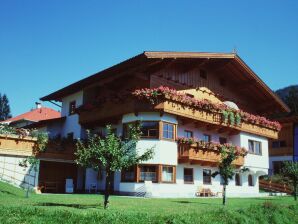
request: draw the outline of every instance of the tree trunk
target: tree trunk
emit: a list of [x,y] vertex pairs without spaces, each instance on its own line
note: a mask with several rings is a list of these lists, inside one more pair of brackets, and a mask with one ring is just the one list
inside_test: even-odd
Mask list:
[[104,208],[107,209],[109,205],[110,188],[110,176],[111,174],[109,170],[106,170],[106,179],[105,188],[104,203]]
[[226,205],[226,184],[224,184],[223,187],[223,205]]
[[294,189],[294,198],[296,202],[297,200],[297,180],[295,180],[293,181]]

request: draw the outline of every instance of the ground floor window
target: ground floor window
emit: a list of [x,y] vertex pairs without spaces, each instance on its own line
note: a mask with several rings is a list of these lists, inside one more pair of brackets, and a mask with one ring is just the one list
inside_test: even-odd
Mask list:
[[135,167],[129,167],[129,168],[122,170],[122,176],[121,178],[122,182],[134,182],[135,180]]
[[235,176],[235,185],[237,186],[241,186],[242,185],[241,181],[241,177],[239,173],[236,173]]
[[194,182],[193,173],[193,168],[184,168],[184,183],[192,183]]
[[140,172],[139,181],[148,181],[157,182],[157,166],[153,165],[144,165],[140,166]]
[[174,167],[172,166],[162,166],[162,182],[174,182]]
[[203,184],[211,184],[211,170],[209,169],[203,169]]
[[249,174],[248,177],[248,186],[254,186],[254,182],[253,175]]

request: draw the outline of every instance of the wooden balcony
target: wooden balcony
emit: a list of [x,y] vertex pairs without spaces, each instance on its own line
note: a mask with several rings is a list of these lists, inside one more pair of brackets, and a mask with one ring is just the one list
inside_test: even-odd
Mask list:
[[147,102],[136,100],[128,99],[127,101],[118,103],[112,102],[108,102],[91,110],[87,110],[79,112],[79,120],[80,124],[88,126],[89,125],[93,126],[99,124],[109,123],[113,122],[113,120],[117,121],[122,118],[123,114],[131,113],[146,112],[154,112],[166,113],[173,114],[186,119],[190,120],[191,122],[200,124],[203,126],[208,127],[209,130],[214,129],[214,131],[221,133],[226,132],[230,134],[236,134],[241,131],[273,139],[278,139],[278,131],[260,125],[243,122],[239,125],[231,125],[223,123],[222,122],[221,114],[220,113],[204,111],[205,110],[195,110],[188,107],[182,105],[176,102],[166,101],[153,105]]
[[45,151],[37,154],[37,158],[42,159],[62,160],[65,160],[74,161],[75,157],[74,153],[76,149],[75,143],[71,142],[61,143],[59,140],[58,142],[54,141],[49,141],[49,142]]
[[[32,156],[34,152],[36,152],[37,145],[37,141],[35,138],[27,137],[22,138],[18,136],[8,136],[0,135],[0,154],[4,155],[21,156]],[[40,159],[64,160],[69,160],[73,161],[75,158],[74,152],[75,152],[75,143],[69,143],[61,144],[54,141],[50,141],[47,146],[46,150],[43,152],[37,153],[36,157]]]
[[[209,166],[214,167],[218,165],[220,161],[221,157],[219,151],[218,151],[202,148],[197,147],[197,144],[193,144],[191,145],[183,143],[179,143],[178,146],[178,162],[181,163],[199,164],[203,166]],[[243,157],[239,157],[238,159],[233,162],[237,167],[243,166],[244,162],[244,158]]]
[[269,150],[269,156],[293,156],[293,147],[288,147],[272,148],[272,146]]
[[21,138],[18,136],[10,136],[0,135],[0,154],[8,155],[23,156],[28,156],[32,155],[33,151],[33,150],[37,145],[36,140],[35,138],[27,137]]

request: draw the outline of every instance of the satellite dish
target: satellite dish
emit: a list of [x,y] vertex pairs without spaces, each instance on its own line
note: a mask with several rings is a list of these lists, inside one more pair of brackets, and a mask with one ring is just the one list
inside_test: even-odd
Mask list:
[[225,105],[233,109],[238,110],[240,109],[238,107],[234,102],[230,101],[226,101],[222,103],[226,104]]

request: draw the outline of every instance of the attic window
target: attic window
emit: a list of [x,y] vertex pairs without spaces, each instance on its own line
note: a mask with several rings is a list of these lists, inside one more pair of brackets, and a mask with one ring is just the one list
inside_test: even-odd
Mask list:
[[219,81],[220,86],[224,86],[222,87],[226,86],[226,82],[222,77]]
[[203,79],[207,79],[207,74],[205,70],[200,70],[200,77]]
[[71,115],[75,114],[76,105],[76,101],[73,101],[69,103],[69,115]]

